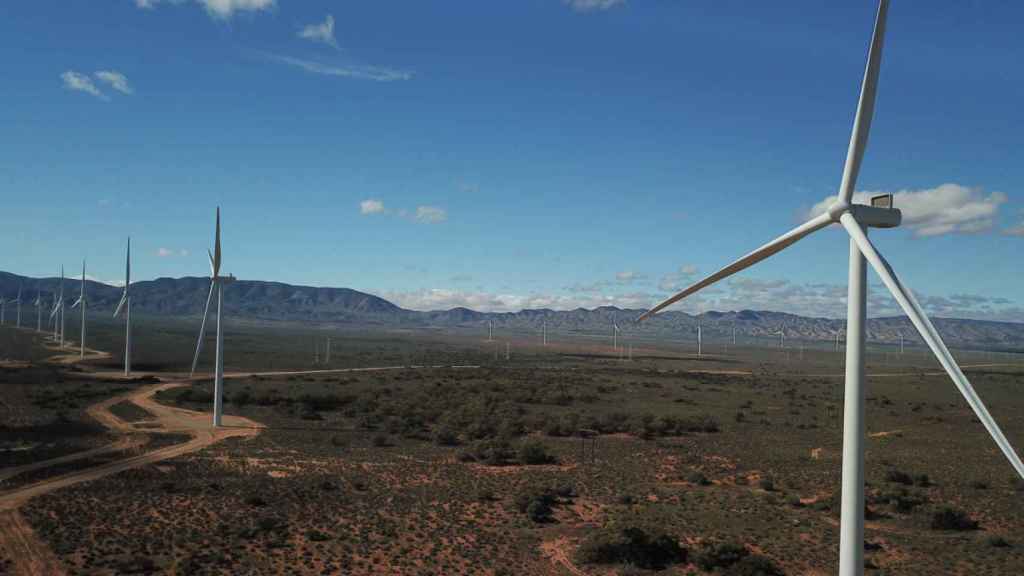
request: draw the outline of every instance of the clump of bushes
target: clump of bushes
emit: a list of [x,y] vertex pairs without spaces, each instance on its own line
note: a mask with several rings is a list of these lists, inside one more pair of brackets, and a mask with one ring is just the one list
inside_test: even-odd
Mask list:
[[519,512],[524,513],[535,523],[545,523],[550,521],[553,510],[553,506],[558,502],[557,497],[554,491],[547,488],[530,487],[517,494],[514,503],[516,508]]
[[476,441],[466,450],[459,454],[459,460],[466,462],[479,462],[494,466],[506,465],[516,455],[507,439],[496,438]]
[[659,529],[646,526],[627,525],[622,527],[605,529],[594,532],[583,542],[577,552],[577,557],[581,562],[595,564],[626,564],[649,570],[661,570],[672,564],[687,562],[688,551],[679,545],[678,539]]
[[931,529],[938,530],[967,531],[978,529],[979,523],[968,516],[965,512],[949,507],[945,507],[933,514],[931,524]]
[[551,464],[557,461],[555,457],[548,452],[546,445],[539,441],[530,439],[525,441],[520,445],[519,452],[519,460],[522,464],[533,465]]
[[694,471],[687,476],[687,481],[698,486],[707,486],[711,484],[711,481],[702,473],[698,471]]
[[694,562],[705,571],[721,570],[726,576],[783,576],[781,569],[771,560],[763,556],[753,554],[743,545],[733,542],[713,543],[706,545],[696,557]]

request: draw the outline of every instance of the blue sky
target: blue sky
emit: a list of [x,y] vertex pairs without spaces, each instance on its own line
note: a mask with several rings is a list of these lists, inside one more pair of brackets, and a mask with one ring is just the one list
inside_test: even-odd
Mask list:
[[[113,282],[122,276],[124,238],[133,236],[136,279],[207,274],[214,206],[223,206],[225,269],[240,277],[366,290],[419,310],[465,305],[484,310],[600,305],[646,306],[794,226],[838,187],[875,8],[873,3],[563,0],[339,3],[290,0],[132,0],[101,2],[41,0],[10,3],[0,24],[0,49],[8,56],[1,91],[0,187],[4,198],[4,270],[36,276],[52,275],[63,262],[71,271],[87,256],[92,277]],[[1019,251],[1024,245],[1024,162],[1020,162],[1024,49],[1018,39],[1024,4],[903,1],[891,7],[876,117],[857,190],[899,192],[908,227],[872,233],[876,243],[933,313],[1024,321]],[[827,229],[682,308],[758,308],[842,317],[847,249],[842,231]],[[875,289],[870,314],[892,313],[892,300]]]

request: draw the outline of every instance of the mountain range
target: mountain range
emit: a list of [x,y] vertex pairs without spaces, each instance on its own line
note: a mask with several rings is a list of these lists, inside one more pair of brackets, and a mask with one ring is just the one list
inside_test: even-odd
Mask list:
[[[300,286],[268,281],[236,280],[225,291],[225,311],[230,317],[256,321],[274,321],[356,326],[470,328],[486,330],[489,321],[498,329],[532,332],[546,324],[550,332],[611,336],[613,322],[627,332],[648,335],[665,335],[694,340],[699,317],[678,311],[667,311],[638,326],[632,323],[644,310],[604,307],[558,311],[547,309],[526,309],[518,312],[491,313],[462,308],[424,312],[404,309],[382,298],[351,289]],[[831,341],[844,330],[846,320],[808,317],[780,312],[745,310],[726,312],[708,311],[699,316],[705,340],[731,339],[734,328],[738,338],[777,338],[781,329],[788,340]],[[200,316],[209,290],[209,277],[184,277],[135,282],[131,285],[133,313],[160,316]],[[1024,351],[1024,323],[933,317],[934,324],[951,347]],[[30,308],[38,293],[42,296],[44,311],[51,308],[60,284],[59,278],[31,278],[0,271],[0,298],[13,301],[22,287],[22,306]],[[869,342],[896,344],[902,334],[909,346],[920,342],[915,329],[905,317],[870,318],[867,327]],[[113,310],[122,295],[123,288],[86,280],[86,295],[90,311]],[[78,296],[81,281],[67,277],[64,286],[66,302],[71,303]],[[8,304],[8,320],[13,312]]]

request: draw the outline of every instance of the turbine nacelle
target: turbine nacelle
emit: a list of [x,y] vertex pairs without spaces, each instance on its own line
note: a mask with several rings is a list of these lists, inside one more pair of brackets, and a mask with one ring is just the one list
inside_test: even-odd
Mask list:
[[882,228],[894,228],[900,226],[902,219],[901,211],[892,206],[892,194],[887,194],[874,197],[871,205],[859,204],[851,204],[840,200],[832,204],[826,212],[833,223],[840,223],[843,214],[850,213],[863,227]]

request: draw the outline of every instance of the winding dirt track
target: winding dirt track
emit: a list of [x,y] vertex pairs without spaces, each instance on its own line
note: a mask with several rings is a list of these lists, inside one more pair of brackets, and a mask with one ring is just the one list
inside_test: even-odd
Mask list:
[[[0,493],[0,547],[5,548],[5,555],[14,561],[13,573],[17,575],[64,574],[59,560],[38,537],[16,509],[33,497],[66,487],[197,451],[227,438],[258,435],[262,426],[248,419],[232,416],[224,416],[224,427],[211,429],[210,414],[161,405],[152,398],[159,391],[187,385],[187,382],[171,382],[151,385],[108,399],[88,408],[87,412],[98,421],[112,430],[129,436],[105,447],[3,471],[3,478],[9,478],[21,473],[87,457],[94,454],[144,444],[144,433],[187,433],[193,437],[184,443],[161,448],[113,462],[47,479],[16,489]],[[127,399],[154,415],[154,419],[143,423],[148,427],[139,428],[118,418],[109,411],[110,407]]]

